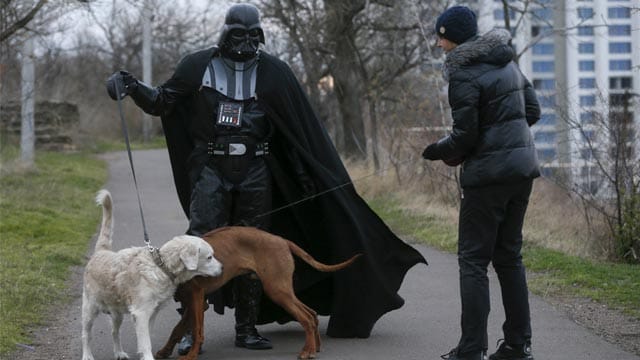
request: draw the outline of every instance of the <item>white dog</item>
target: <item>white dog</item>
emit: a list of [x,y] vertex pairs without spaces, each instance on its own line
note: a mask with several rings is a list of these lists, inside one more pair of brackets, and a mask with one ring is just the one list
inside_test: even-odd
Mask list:
[[139,352],[142,360],[153,360],[149,329],[161,305],[173,296],[178,285],[196,276],[219,276],[222,271],[222,264],[213,257],[213,250],[210,245],[200,238],[186,235],[176,237],[152,252],[149,247],[138,247],[125,249],[118,252],[111,251],[111,239],[113,230],[111,194],[106,190],[102,190],[97,194],[96,201],[103,209],[102,223],[94,254],[85,268],[82,311],[82,332],[83,360],[94,360],[90,346],[92,322],[100,312],[110,314],[112,321],[112,331],[115,358],[119,360],[128,359],[128,355],[123,351],[120,341],[119,330],[124,314],[131,313],[134,319]]

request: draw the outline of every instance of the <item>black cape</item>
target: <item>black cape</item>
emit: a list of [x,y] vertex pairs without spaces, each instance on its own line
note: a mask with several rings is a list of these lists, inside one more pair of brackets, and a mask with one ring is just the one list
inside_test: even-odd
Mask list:
[[[303,90],[288,65],[262,51],[259,61],[256,90],[257,98],[275,128],[271,142],[268,163],[274,179],[273,208],[270,231],[295,242],[321,262],[331,264],[343,261],[358,253],[365,255],[349,268],[333,274],[320,273],[297,259],[294,285],[297,297],[322,315],[331,315],[327,335],[337,337],[368,337],[376,321],[387,312],[401,307],[405,301],[397,294],[406,273],[414,264],[427,262],[419,252],[398,238],[369,207],[350,183],[350,178],[327,132],[317,119]],[[186,101],[181,103],[162,119],[176,187],[184,211],[189,217],[190,186],[187,159],[193,148],[186,126],[190,116],[190,102]],[[171,81],[182,85],[199,87],[205,68],[218,49],[214,47],[186,56],[178,65]],[[335,189],[291,207],[284,207],[305,197],[286,150],[295,149],[316,185],[318,193]],[[264,296],[261,305],[258,323],[281,322],[292,320],[287,313]]]

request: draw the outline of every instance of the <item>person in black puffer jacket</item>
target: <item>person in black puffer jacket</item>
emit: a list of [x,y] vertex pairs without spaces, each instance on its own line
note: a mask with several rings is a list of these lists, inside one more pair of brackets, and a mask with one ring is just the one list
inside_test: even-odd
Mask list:
[[540,175],[536,151],[529,127],[537,122],[540,116],[540,108],[532,86],[515,63],[510,34],[505,30],[495,29],[481,36],[477,35],[476,15],[467,7],[455,6],[447,10],[438,18],[435,30],[439,37],[438,44],[446,53],[444,76],[449,82],[448,96],[454,125],[450,134],[427,147],[422,155],[427,160],[442,160],[451,165],[462,164],[460,181],[463,191],[459,220],[458,255],[462,311],[462,334],[457,347],[442,357],[448,359],[484,359],[488,347],[487,322],[490,306],[487,266],[492,261],[500,282],[506,319],[503,325],[504,341],[496,352],[490,356],[490,360],[513,359],[531,360],[531,330],[527,283],[521,254],[523,222],[534,178]]

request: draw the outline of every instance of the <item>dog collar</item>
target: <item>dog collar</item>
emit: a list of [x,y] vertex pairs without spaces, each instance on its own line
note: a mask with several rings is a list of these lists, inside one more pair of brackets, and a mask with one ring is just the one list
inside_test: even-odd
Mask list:
[[174,274],[170,272],[163,260],[161,256],[158,248],[152,247],[149,250],[153,259],[154,263],[175,283],[176,277]]

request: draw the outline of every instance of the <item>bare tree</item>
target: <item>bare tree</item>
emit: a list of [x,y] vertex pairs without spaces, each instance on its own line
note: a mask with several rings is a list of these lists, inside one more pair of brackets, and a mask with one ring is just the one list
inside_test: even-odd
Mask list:
[[5,41],[18,32],[26,28],[30,22],[34,19],[36,15],[44,6],[47,0],[39,0],[35,3],[31,3],[22,1],[3,0],[0,4],[0,30],[0,43]]
[[[334,139],[342,155],[356,159],[364,159],[369,155],[375,165],[379,164],[377,152],[378,102],[385,90],[391,88],[391,84],[420,64],[419,56],[424,43],[418,33],[419,16],[415,15],[416,1],[361,0],[348,2],[331,0],[261,0],[260,5],[266,17],[284,30],[295,49],[292,60],[301,62],[306,85],[314,104],[323,117],[332,113],[327,109],[337,108],[339,120]],[[322,97],[322,89],[331,89],[328,97]],[[367,127],[371,142],[367,142]],[[420,5],[427,1],[419,1]]]
[[607,224],[612,245],[612,252],[616,258],[634,262],[640,262],[640,154],[635,139],[637,135],[634,128],[633,109],[639,109],[637,95],[627,89],[623,92],[611,93],[607,98],[601,97],[602,107],[609,110],[604,113],[600,110],[584,111],[580,117],[571,117],[562,119],[567,122],[571,137],[573,152],[572,157],[575,164],[575,178],[581,181],[563,182],[561,178],[555,179],[562,186],[566,188],[575,196],[579,197],[587,208],[594,210],[601,215]]

